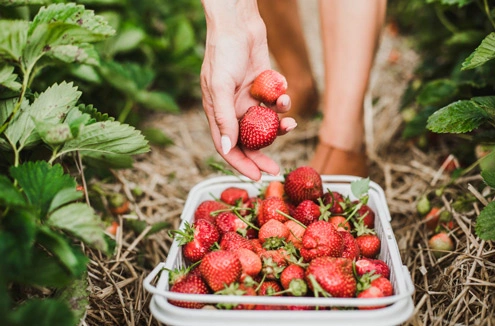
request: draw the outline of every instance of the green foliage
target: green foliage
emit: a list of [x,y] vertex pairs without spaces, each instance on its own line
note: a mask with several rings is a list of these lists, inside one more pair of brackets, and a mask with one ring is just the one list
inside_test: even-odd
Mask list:
[[[491,148],[488,152],[481,155],[475,165],[479,166],[483,179],[488,186],[495,188],[494,176],[495,172],[495,153],[492,146],[495,142],[495,95],[493,91],[495,84],[495,34],[495,12],[488,1],[462,0],[428,0],[425,4],[418,0],[414,0],[405,5],[396,5],[394,9],[407,9],[396,12],[400,18],[406,17],[406,29],[415,34],[417,48],[425,59],[417,72],[417,80],[410,87],[403,102],[405,108],[413,106],[420,112],[427,112],[419,118],[412,119],[405,128],[404,136],[416,136],[429,130],[435,133],[462,134],[470,140],[470,148],[480,147]],[[495,204],[491,201],[481,212],[477,220],[476,233],[482,239],[495,241]],[[429,23],[425,23],[425,19],[430,19]],[[422,86],[416,88],[414,84]]]
[[[134,155],[149,151],[149,144],[139,130],[116,120],[92,106],[79,103],[83,94],[72,82],[55,82],[44,88],[40,86],[41,71],[61,64],[65,67],[81,66],[94,67],[100,65],[100,57],[94,43],[104,40],[115,32],[105,19],[81,5],[59,3],[41,7],[32,20],[20,19],[16,20],[0,19],[0,166],[3,172],[0,176],[0,266],[0,314],[7,325],[76,325],[86,309],[87,295],[84,284],[88,259],[82,250],[81,244],[107,254],[113,249],[104,232],[104,225],[94,209],[83,200],[83,193],[77,190],[76,178],[82,178],[81,169],[92,164],[109,168],[131,167]],[[61,293],[78,298],[79,305],[68,306],[68,301],[53,297],[22,296],[17,289],[44,288],[50,290],[59,289]],[[30,1],[8,1],[0,4],[18,5],[35,3]],[[83,166],[75,167],[72,161],[83,162]],[[144,81],[137,79],[135,83],[141,86]],[[147,92],[144,85],[140,90]]]

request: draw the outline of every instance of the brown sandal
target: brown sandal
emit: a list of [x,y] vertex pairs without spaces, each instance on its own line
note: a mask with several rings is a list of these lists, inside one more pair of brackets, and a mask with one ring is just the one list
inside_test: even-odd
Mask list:
[[353,152],[340,149],[320,142],[317,147],[312,160],[309,164],[311,166],[318,172],[323,175],[348,175],[364,177],[368,177],[367,156],[364,150],[360,152]]

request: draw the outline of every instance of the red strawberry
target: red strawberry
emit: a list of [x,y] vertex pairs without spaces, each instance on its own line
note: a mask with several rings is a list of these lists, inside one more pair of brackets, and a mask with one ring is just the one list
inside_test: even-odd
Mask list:
[[239,249],[240,248],[244,248],[249,250],[253,250],[254,248],[250,240],[235,232],[226,232],[222,237],[219,245],[222,250],[231,251],[235,251]]
[[278,197],[282,199],[283,199],[284,195],[284,185],[281,181],[275,180],[269,182],[264,192],[264,198],[273,197]]
[[[258,224],[261,226],[267,222],[268,220],[273,219],[283,222],[287,221],[289,219],[282,214],[288,214],[289,212],[288,207],[282,198],[275,197],[269,197],[262,201],[258,211]],[[283,213],[279,213],[279,211]]]
[[393,291],[393,286],[389,279],[386,278],[382,276],[379,277],[371,281],[371,286],[374,286],[378,288],[383,292],[384,296],[389,296],[393,295],[394,289]]
[[358,244],[361,255],[368,258],[375,258],[380,253],[381,245],[381,241],[379,237],[375,234],[362,234],[364,235],[357,236],[356,239],[357,244]]
[[434,256],[438,258],[443,256],[454,249],[454,243],[452,239],[447,233],[443,232],[434,235],[429,239],[428,244]]
[[294,221],[290,220],[289,220],[284,223],[288,228],[290,232],[287,241],[293,244],[295,248],[299,249],[302,248],[302,239],[303,235],[306,230],[304,227]]
[[278,247],[282,246],[284,241],[289,237],[290,231],[288,227],[283,223],[279,221],[274,219],[270,219],[264,224],[260,228],[258,233],[258,237],[260,241],[266,249],[267,241],[274,244],[269,246],[274,249],[273,245],[279,244]]
[[259,254],[262,261],[262,271],[266,277],[266,279],[274,280],[280,278],[280,273],[284,270],[287,265],[287,252],[281,248],[276,250],[266,250]]
[[282,272],[280,275],[280,283],[284,289],[289,289],[291,281],[295,279],[299,279],[304,280],[305,276],[305,270],[302,266],[295,264],[289,264]]
[[373,259],[362,257],[356,261],[355,265],[358,276],[361,276],[367,273],[374,272],[374,274],[378,274],[386,278],[390,278],[390,269],[388,265],[384,261],[377,259]]
[[357,289],[357,283],[353,273],[352,261],[346,258],[340,258],[330,257],[319,257],[312,260],[306,270],[306,277],[309,287],[315,292],[321,292],[326,293],[334,297],[354,297]]
[[267,280],[269,281],[264,281],[260,286],[258,291],[258,295],[261,296],[265,295],[276,296],[281,296],[282,294],[277,293],[283,290],[279,282],[272,280]]
[[201,274],[208,285],[214,292],[218,291],[231,284],[239,280],[242,270],[242,266],[240,261],[235,252],[223,250],[218,250],[207,253],[200,263],[199,267]]
[[340,234],[331,223],[324,221],[316,221],[308,226],[303,236],[302,242],[303,246],[300,250],[301,255],[304,260],[308,262],[317,257],[325,256],[340,257],[344,249],[344,242]]
[[[171,286],[170,291],[173,292],[192,294],[209,294],[208,288],[205,282],[201,276],[197,275],[187,275],[186,277],[175,283]],[[183,308],[196,309],[200,309],[204,307],[206,303],[198,302],[193,302],[174,300],[168,300],[172,304]]]
[[262,245],[259,239],[257,238],[253,239],[249,239],[253,247],[253,251],[258,254],[259,254],[265,250]]
[[[384,297],[383,293],[379,288],[374,286],[371,286],[366,289],[360,292],[357,296],[359,298],[377,298]],[[358,306],[359,311],[360,310],[370,310],[383,308],[386,306]]]
[[327,191],[322,197],[322,198],[324,205],[328,205],[330,206],[329,211],[333,214],[341,214],[345,211],[343,205],[345,204],[345,200],[344,196],[340,193],[336,191]]
[[327,220],[335,226],[337,230],[342,231],[349,231],[351,230],[351,226],[349,222],[344,216],[338,215],[334,215],[336,216],[332,216]]
[[212,245],[219,240],[219,233],[214,225],[206,219],[201,219],[191,224],[185,223],[184,230],[176,230],[171,232],[182,247],[182,251],[185,258],[192,262],[196,262],[202,259],[209,250]]
[[319,219],[321,214],[320,210],[320,206],[313,201],[308,199],[306,199],[299,203],[296,208],[293,215],[294,218],[302,223],[306,226]]
[[[237,296],[246,295],[253,295],[253,296],[257,295],[256,290],[253,286],[242,283],[234,282],[227,286],[223,289],[214,293],[216,295],[233,295]],[[255,304],[247,304],[243,303],[239,304],[233,303],[219,303],[215,306],[220,309],[251,310],[255,308]]]
[[435,230],[438,224],[440,217],[441,208],[437,207],[432,207],[430,211],[428,213],[424,218],[427,229],[431,231]]
[[280,96],[286,93],[288,84],[286,79],[283,75],[278,72],[274,70],[265,70],[258,75],[255,79],[250,89],[250,93],[252,97],[259,101],[268,105],[274,105]]
[[[362,222],[367,228],[372,229],[374,228],[375,213],[373,211],[368,205],[364,204],[358,209],[356,219],[361,220],[362,220]],[[352,204],[356,205],[360,202],[355,200]]]
[[352,234],[348,231],[338,231],[342,237],[344,244],[344,249],[342,253],[342,257],[347,258],[353,260],[358,259],[360,255],[360,250],[356,240]]
[[237,187],[228,187],[221,192],[220,196],[220,200],[229,205],[231,205],[235,206],[240,203],[244,203],[248,201],[249,197],[249,195],[246,189],[241,188]]
[[254,277],[258,275],[261,271],[262,267],[262,263],[260,257],[255,253],[251,250],[244,248],[239,248],[236,252],[241,264],[242,268],[240,279],[242,281],[248,276]]
[[301,166],[288,173],[285,177],[284,190],[290,201],[297,205],[304,200],[310,200],[315,201],[323,195],[323,189],[321,176],[316,170],[308,166]]
[[214,200],[206,200],[202,202],[201,202],[196,209],[194,215],[194,221],[196,221],[200,219],[206,219],[213,223],[214,223],[216,217],[212,215],[212,211],[213,212],[228,208],[227,207],[224,203]]
[[246,148],[250,150],[258,150],[272,144],[277,137],[280,121],[277,113],[269,108],[261,106],[252,106],[246,112],[239,122],[239,142]]
[[246,230],[248,226],[245,222],[238,218],[236,214],[230,211],[226,211],[228,212],[223,212],[218,215],[215,221],[215,223],[221,235],[227,232],[241,232]]

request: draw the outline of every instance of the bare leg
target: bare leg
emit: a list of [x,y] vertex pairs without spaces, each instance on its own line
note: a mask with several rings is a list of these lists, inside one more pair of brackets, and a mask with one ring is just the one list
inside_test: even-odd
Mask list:
[[319,144],[310,165],[323,174],[336,174],[367,175],[366,158],[363,151],[364,137],[363,103],[376,50],[381,29],[385,18],[386,0],[320,0],[320,8],[325,70],[325,90],[323,104],[323,119],[319,133]]
[[299,13],[297,0],[258,0],[258,5],[260,13],[266,25],[269,48],[273,56],[276,61],[280,71],[287,78],[288,84],[288,94],[290,95],[292,104],[291,110],[285,115],[295,117],[310,117],[317,112],[319,102],[318,97],[317,86],[312,73],[310,61],[303,32],[301,20]]

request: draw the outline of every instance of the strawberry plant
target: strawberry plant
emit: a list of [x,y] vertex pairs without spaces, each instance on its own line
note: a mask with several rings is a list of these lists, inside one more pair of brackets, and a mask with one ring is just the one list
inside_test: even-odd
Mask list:
[[[414,17],[414,20],[406,20],[405,26],[415,33],[419,51],[424,56],[424,61],[417,71],[417,76],[404,96],[404,107],[415,107],[419,112],[406,126],[403,134],[407,137],[417,136],[428,130],[433,133],[457,135],[454,150],[472,165],[459,173],[466,174],[478,166],[485,184],[495,189],[495,151],[493,151],[495,142],[494,130],[495,124],[495,94],[493,94],[495,66],[495,14],[488,1],[462,0],[445,1],[437,0],[426,4],[422,1],[412,1],[402,7],[409,15],[399,14],[400,18]],[[476,224],[476,234],[483,240],[495,240],[495,202],[491,202],[481,211]]]
[[[138,130],[115,120],[92,106],[79,103],[82,93],[69,81],[56,82],[42,91],[34,91],[39,72],[52,65],[81,63],[98,66],[99,60],[93,44],[113,35],[114,31],[102,17],[80,5],[70,3],[42,6],[31,21],[0,19],[0,170],[0,256],[0,314],[7,325],[75,325],[84,314],[86,291],[85,273],[88,260],[82,249],[81,244],[109,254],[111,250],[110,240],[105,235],[101,220],[84,196],[84,192],[78,190],[78,183],[85,184],[84,172],[85,166],[109,167],[118,168],[132,166],[132,155],[143,153],[149,150],[147,142]],[[74,298],[70,293],[79,293],[73,305],[69,307],[67,297]]]

